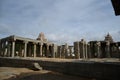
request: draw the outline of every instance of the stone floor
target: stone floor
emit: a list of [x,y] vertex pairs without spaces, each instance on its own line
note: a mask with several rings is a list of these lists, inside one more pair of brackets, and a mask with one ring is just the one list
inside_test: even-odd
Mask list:
[[25,68],[20,68],[6,67],[0,67],[0,80],[92,80],[94,79],[82,78],[78,76],[79,77],[67,75],[55,72],[44,70],[39,71],[35,71]]

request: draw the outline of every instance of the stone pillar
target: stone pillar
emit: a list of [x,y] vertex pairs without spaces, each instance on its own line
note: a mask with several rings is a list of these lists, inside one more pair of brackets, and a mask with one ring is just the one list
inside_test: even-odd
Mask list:
[[5,58],[5,41],[3,41],[3,55]]
[[85,42],[86,43],[83,38],[82,40],[81,38],[80,44],[79,42],[80,50],[80,54],[81,58],[86,58],[86,54],[85,51],[86,53],[85,47],[86,49],[85,44],[86,46]]
[[118,55],[119,53],[119,47],[117,42],[116,45],[117,51],[116,51]]
[[49,44],[47,44],[47,52],[46,57],[49,57]]
[[85,45],[86,50],[85,48],[86,52],[85,50],[86,56],[87,59],[88,57],[87,46],[87,42]]
[[97,57],[100,58],[101,57],[100,48],[100,42],[95,43],[97,44]]
[[12,41],[12,57],[16,56],[15,55],[15,41]]
[[64,53],[66,59],[68,56],[68,44],[66,42],[65,47],[65,55]]
[[74,53],[76,58],[79,59],[80,59],[80,55],[79,46],[79,42],[74,42]]
[[82,49],[83,53],[83,58],[85,58],[85,46],[84,48],[85,44],[84,41],[82,47],[83,51]]
[[40,56],[42,57],[43,54],[42,53],[43,43],[40,43]]
[[61,48],[61,58],[65,58],[65,45],[62,45]]
[[0,42],[0,56],[2,56],[2,42]]
[[1,55],[1,39],[0,41],[0,57]]
[[24,57],[28,56],[27,55],[27,43],[29,42],[25,41],[24,42]]
[[34,43],[34,54],[33,55],[35,59],[36,56],[36,43]]
[[91,58],[91,54],[90,47],[90,43],[88,43],[87,46],[87,52],[88,58]]
[[110,42],[108,40],[106,43],[106,57],[110,58]]
[[54,48],[55,50],[54,46],[55,47],[53,43],[52,46],[52,57],[55,58],[55,51]]
[[69,49],[69,53],[72,58],[72,46],[70,46]]
[[10,42],[8,42],[8,54],[7,52],[9,58],[10,56]]
[[58,48],[59,58],[63,57],[62,56],[61,54],[63,54],[61,52],[62,50],[62,46],[58,46]]
[[30,46],[26,49],[28,49],[28,57],[31,57],[32,55],[32,46],[29,42],[28,46]]

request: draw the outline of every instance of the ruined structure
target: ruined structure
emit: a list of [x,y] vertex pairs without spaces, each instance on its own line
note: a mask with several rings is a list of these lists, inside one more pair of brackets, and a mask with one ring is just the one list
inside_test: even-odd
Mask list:
[[83,40],[74,42],[74,52],[76,56],[76,58],[79,58],[77,59],[82,58],[116,58],[120,57],[120,52],[119,45],[120,47],[120,42],[114,42],[112,36],[108,33],[105,37],[104,41],[91,41],[87,43],[82,39]]
[[0,40],[0,56],[11,57],[55,57],[54,54],[55,54],[55,50],[53,49],[55,49],[54,45],[56,45],[52,43],[47,41],[47,39],[45,39],[45,37],[43,33],[40,33],[39,38],[38,36],[37,40],[27,38],[21,37],[16,36],[14,35],[4,38]]
[[63,45],[57,45],[53,43],[48,41],[45,37],[44,33],[40,33],[37,39],[32,39],[28,38],[20,37],[14,35],[1,39],[0,40],[0,56],[5,57],[43,57],[60,58],[74,58],[78,59],[83,58],[85,59],[90,58],[119,58],[120,56],[120,52],[119,45],[120,47],[120,42],[114,42],[112,36],[108,33],[103,41],[89,41],[88,43],[83,39],[80,40],[82,41],[76,41],[73,46],[68,45],[67,43]]

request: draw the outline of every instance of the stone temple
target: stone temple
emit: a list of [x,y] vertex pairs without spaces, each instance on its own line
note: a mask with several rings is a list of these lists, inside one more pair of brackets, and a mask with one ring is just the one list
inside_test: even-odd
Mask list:
[[87,42],[83,39],[82,39],[79,41],[75,41],[73,46],[67,44],[67,43],[63,45],[58,45],[54,43],[49,41],[45,36],[44,33],[41,32],[38,37],[37,39],[33,39],[21,37],[13,35],[5,38],[0,39],[0,56],[3,57],[34,57],[32,58],[39,57],[43,57],[60,58],[66,58],[77,59],[84,58],[82,59],[93,58],[120,58],[120,42],[114,42],[113,38],[112,37],[109,33],[106,35],[104,40],[102,41],[91,41]]

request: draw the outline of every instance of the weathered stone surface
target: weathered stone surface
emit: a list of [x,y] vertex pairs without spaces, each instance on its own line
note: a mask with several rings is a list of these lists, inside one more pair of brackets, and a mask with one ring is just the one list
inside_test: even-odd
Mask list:
[[37,62],[30,64],[34,67],[30,68],[36,71],[39,70],[42,70],[42,67],[38,64],[40,63],[35,63]]
[[104,62],[99,61],[95,62],[97,61],[91,61],[79,60],[69,61],[65,60],[57,61],[57,59],[51,60],[49,62],[49,59],[38,60],[30,59],[21,59],[5,58],[0,58],[0,66],[4,66],[19,67],[24,67],[29,68],[34,67],[30,65],[33,63],[38,63],[42,68],[43,66],[43,69],[55,71],[68,74],[72,75],[81,76],[94,78],[98,79],[102,80],[100,79],[109,80],[119,80],[120,78],[119,73],[120,75],[120,64],[119,60],[118,62],[111,62],[113,61],[108,62],[102,61]]

